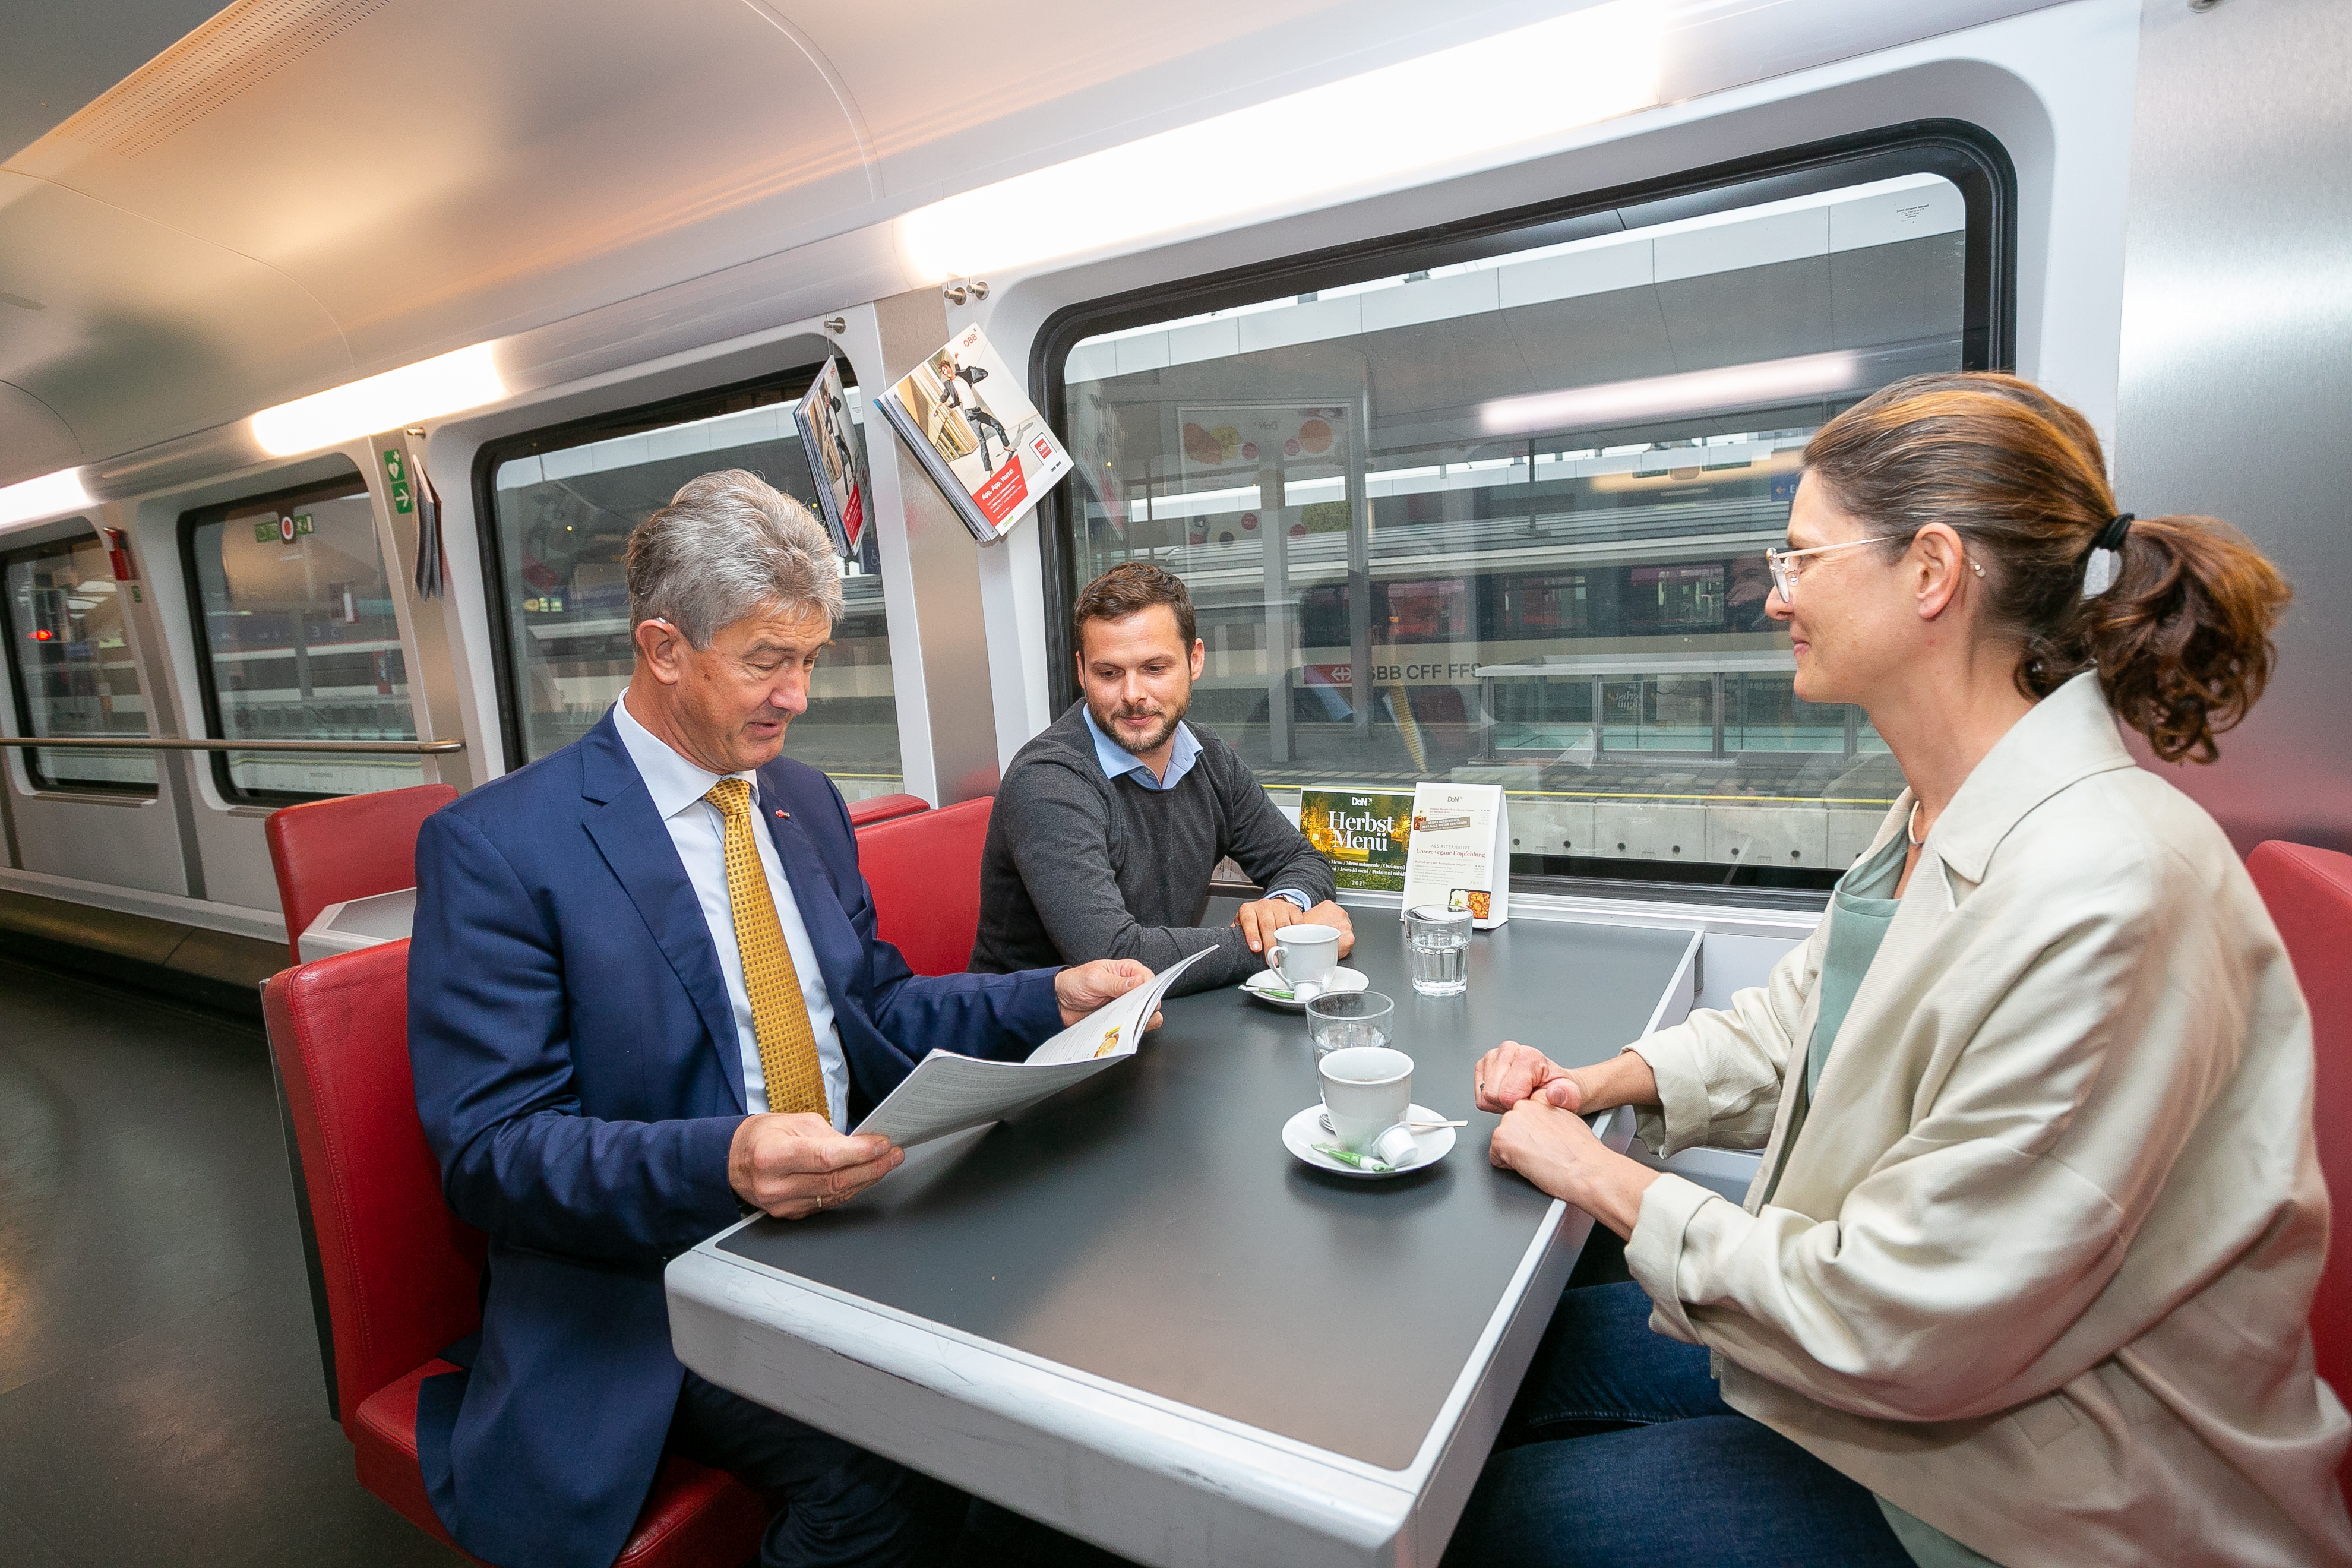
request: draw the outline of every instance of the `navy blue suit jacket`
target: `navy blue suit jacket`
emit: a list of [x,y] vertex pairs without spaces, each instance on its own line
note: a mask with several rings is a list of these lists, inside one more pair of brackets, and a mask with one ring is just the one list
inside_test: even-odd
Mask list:
[[[453,1211],[490,1237],[482,1331],[469,1373],[428,1381],[418,1420],[419,1457],[436,1509],[460,1545],[492,1563],[604,1568],[616,1555],[650,1487],[680,1386],[660,1276],[664,1262],[738,1218],[727,1153],[746,1106],[738,1035],[712,938],[668,832],[608,715],[581,742],[463,796],[427,820],[417,842],[418,894],[409,968],[410,1047],[418,1109]],[[782,759],[759,771],[761,810],[821,967],[851,1076],[853,1117],[889,1091],[931,1047],[1015,1058],[1062,1026],[1049,969],[1012,975],[914,977],[896,948],[880,940],[843,798],[816,769]]]

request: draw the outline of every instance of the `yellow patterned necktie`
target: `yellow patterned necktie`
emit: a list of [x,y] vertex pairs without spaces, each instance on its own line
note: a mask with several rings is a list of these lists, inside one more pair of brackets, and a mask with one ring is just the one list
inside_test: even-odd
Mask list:
[[757,849],[749,803],[751,784],[741,778],[724,778],[702,797],[720,812],[725,821],[724,851],[730,902],[771,1112],[808,1111],[829,1119],[829,1108],[807,1007]]

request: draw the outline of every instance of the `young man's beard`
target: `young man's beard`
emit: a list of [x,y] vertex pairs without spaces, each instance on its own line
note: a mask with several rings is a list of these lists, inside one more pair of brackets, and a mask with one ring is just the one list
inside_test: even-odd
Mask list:
[[1149,754],[1166,742],[1189,710],[1189,689],[1171,705],[1163,705],[1161,709],[1163,723],[1141,742],[1129,740],[1126,727],[1117,721],[1124,708],[1115,709],[1108,712],[1089,706],[1097,725],[1123,749],[1139,757]]

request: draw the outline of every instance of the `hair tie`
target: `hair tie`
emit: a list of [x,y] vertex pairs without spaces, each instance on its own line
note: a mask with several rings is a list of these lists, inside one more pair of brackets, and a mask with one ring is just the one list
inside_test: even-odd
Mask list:
[[2136,514],[2123,511],[2111,519],[2094,542],[2092,548],[2096,550],[2121,551],[2130,525],[2136,520]]

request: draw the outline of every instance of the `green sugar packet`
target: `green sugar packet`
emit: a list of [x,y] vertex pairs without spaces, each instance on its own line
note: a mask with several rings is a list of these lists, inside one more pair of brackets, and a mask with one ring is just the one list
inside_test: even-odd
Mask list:
[[1375,1155],[1359,1153],[1335,1144],[1317,1142],[1309,1146],[1315,1151],[1355,1168],[1374,1173],[1388,1173],[1395,1168]]

